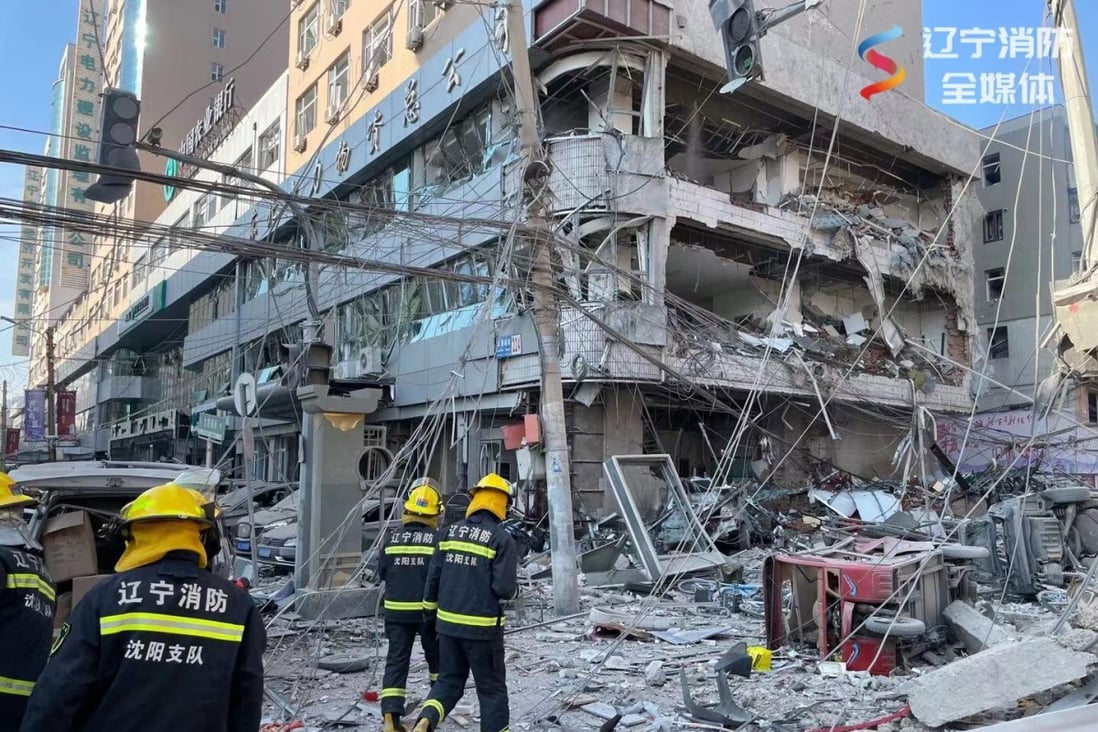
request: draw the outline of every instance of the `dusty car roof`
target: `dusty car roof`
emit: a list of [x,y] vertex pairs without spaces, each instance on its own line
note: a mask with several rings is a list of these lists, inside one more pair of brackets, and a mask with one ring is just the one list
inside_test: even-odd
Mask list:
[[10,477],[22,487],[43,490],[84,491],[91,492],[108,490],[127,492],[146,489],[182,478],[191,487],[201,488],[195,483],[213,479],[213,475],[204,470],[181,464],[165,463],[107,461],[73,461],[27,465],[11,471]]

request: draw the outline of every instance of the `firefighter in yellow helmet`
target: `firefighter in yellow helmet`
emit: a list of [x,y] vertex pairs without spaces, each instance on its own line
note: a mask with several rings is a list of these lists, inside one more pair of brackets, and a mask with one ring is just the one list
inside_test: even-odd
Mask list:
[[14,481],[5,473],[0,472],[0,635],[2,650],[0,654],[0,730],[18,730],[32,690],[47,660],[52,637],[53,616],[55,611],[55,590],[42,558],[42,548],[29,532],[23,520],[23,509],[37,504],[34,499],[22,493]]
[[123,732],[222,730],[226,732],[255,732],[261,722],[265,631],[257,609],[247,594],[225,579],[206,571],[208,532],[216,531],[214,506],[197,491],[173,484],[151,488],[121,510],[118,526],[127,544],[113,576],[92,588],[73,610],[55,645],[52,655],[31,696],[22,732],[62,732],[104,730]]
[[473,675],[480,706],[482,732],[505,732],[509,726],[509,702],[506,684],[503,629],[504,619],[502,603],[512,601],[517,593],[517,573],[518,551],[511,536],[502,525],[513,499],[513,489],[509,482],[493,472],[485,476],[471,489],[472,497],[464,520],[451,525],[443,531],[428,574],[424,605],[428,610],[437,612],[440,666],[439,674],[413,732],[433,732],[461,698],[469,673]]
[[385,586],[384,604],[385,630],[388,641],[388,651],[381,693],[381,706],[384,732],[405,732],[401,720],[405,710],[406,684],[414,642],[418,632],[427,663],[431,683],[436,680],[438,668],[438,652],[433,613],[429,620],[424,612],[423,597],[430,560],[436,550],[436,533],[439,517],[444,509],[438,485],[433,479],[424,477],[413,481],[408,497],[404,504],[401,525],[388,530],[378,564],[378,573]]

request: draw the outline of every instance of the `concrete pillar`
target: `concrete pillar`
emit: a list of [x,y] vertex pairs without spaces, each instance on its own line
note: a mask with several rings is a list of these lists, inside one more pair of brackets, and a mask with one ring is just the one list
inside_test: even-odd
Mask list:
[[643,236],[638,236],[638,247],[644,247],[644,252],[641,257],[649,287],[644,294],[644,300],[649,304],[660,306],[664,305],[664,295],[666,287],[666,270],[671,231],[674,224],[674,218],[653,218],[649,223]]
[[664,129],[663,124],[666,105],[665,82],[667,65],[669,56],[665,50],[653,50],[648,53],[645,63],[641,110],[641,136],[660,139],[664,137]]
[[295,582],[299,595],[297,611],[306,618],[360,617],[374,614],[377,592],[347,585],[362,561],[362,535],[361,520],[363,492],[360,487],[358,460],[365,450],[363,425],[366,415],[376,410],[382,392],[377,389],[360,390],[353,397],[329,396],[327,386],[306,386],[298,389],[297,395],[302,409],[304,458],[301,471],[301,491],[296,555]]

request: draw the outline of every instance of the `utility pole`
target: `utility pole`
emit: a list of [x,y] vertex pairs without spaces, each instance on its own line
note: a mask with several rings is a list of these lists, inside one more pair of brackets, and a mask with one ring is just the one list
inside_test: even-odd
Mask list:
[[1076,370],[1083,381],[1092,383],[1098,377],[1093,358],[1088,358],[1098,347],[1098,305],[1095,295],[1098,290],[1098,232],[1095,225],[1098,220],[1098,144],[1095,139],[1094,114],[1090,98],[1083,47],[1073,0],[1047,0],[1057,34],[1057,57],[1069,130],[1083,235],[1083,250],[1084,274],[1080,282],[1053,291],[1056,323],[1061,334],[1071,340],[1071,350],[1061,345],[1061,354],[1071,369]]
[[51,324],[45,329],[46,347],[47,371],[46,398],[47,402],[47,420],[46,435],[48,447],[48,458],[51,463],[57,461],[56,444],[57,431],[56,427],[54,395],[55,389],[55,351],[54,338],[55,326]]
[[1050,0],[1049,5],[1057,32],[1057,47],[1056,51],[1068,122],[1083,235],[1084,266],[1089,269],[1098,263],[1098,237],[1095,232],[1098,219],[1098,144],[1095,137],[1094,109],[1089,96],[1089,87],[1082,42],[1073,0]]
[[549,168],[537,129],[537,105],[527,47],[523,9],[520,0],[507,0],[507,36],[509,43],[518,117],[518,133],[521,146],[523,196],[527,215],[527,245],[531,250],[534,317],[538,331],[541,372],[541,398],[539,407],[545,432],[547,491],[549,515],[554,609],[559,617],[578,612],[578,587],[569,457],[557,333],[560,320],[559,302],[554,293],[548,230],[545,218],[544,205]]
[[8,411],[8,383],[6,379],[2,382],[2,405],[0,405],[0,421],[4,444],[3,452],[0,456],[0,471],[6,471],[7,469],[6,455],[7,457]]

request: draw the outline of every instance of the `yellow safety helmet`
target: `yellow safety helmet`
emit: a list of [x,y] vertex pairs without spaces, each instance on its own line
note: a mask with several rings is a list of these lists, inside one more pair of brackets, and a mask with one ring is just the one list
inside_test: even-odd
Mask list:
[[513,498],[513,490],[511,484],[501,476],[495,473],[490,473],[481,478],[470,490],[472,497],[466,512],[467,517],[471,516],[479,511],[488,511],[494,515],[501,521],[505,520]]
[[169,483],[149,489],[123,508],[119,516],[124,526],[132,523],[156,520],[191,520],[206,525],[210,525],[216,512],[212,503],[196,490]]
[[509,481],[496,473],[489,473],[480,479],[470,490],[471,493],[475,493],[479,490],[484,489],[488,489],[500,491],[506,494],[509,498],[513,498],[513,489]]
[[23,494],[14,480],[6,473],[0,471],[0,508],[14,508],[36,504],[38,502],[33,497]]
[[432,479],[428,477],[416,479],[403,507],[404,513],[417,516],[436,517],[440,515],[444,509],[438,484]]

